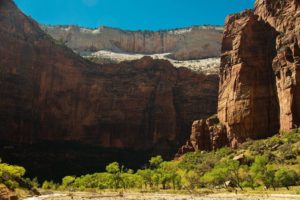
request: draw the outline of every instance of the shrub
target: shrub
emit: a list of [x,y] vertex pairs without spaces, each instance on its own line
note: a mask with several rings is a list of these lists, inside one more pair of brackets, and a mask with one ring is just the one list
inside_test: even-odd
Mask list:
[[149,169],[145,169],[143,170],[138,170],[137,172],[137,176],[138,174],[141,178],[142,176],[143,182],[146,188],[149,186],[151,188],[153,188],[154,184],[154,171],[153,171]]
[[251,167],[252,176],[254,177],[257,182],[263,184],[267,189],[271,187],[272,186],[275,191],[275,180],[274,182],[275,176],[275,171],[271,165],[269,163],[269,158],[266,156],[257,156],[255,159],[255,161]]
[[152,157],[149,162],[151,168],[154,169],[159,167],[159,166],[163,161],[162,157],[159,155],[160,156]]
[[243,190],[242,183],[241,169],[242,169],[239,162],[234,160],[225,160],[219,164],[214,167],[210,172],[208,172],[203,176],[202,181],[213,186],[219,186],[225,184],[226,181],[230,181],[234,186],[238,187],[242,190]]
[[63,178],[62,181],[62,187],[64,188],[68,188],[72,186],[75,181],[76,178],[73,176],[67,176]]
[[52,181],[44,181],[42,185],[43,190],[44,189],[51,190],[57,190],[58,188],[58,184],[57,184]]
[[295,185],[296,183],[297,177],[297,173],[294,171],[293,170],[279,169],[275,174],[275,181],[278,186],[285,187],[289,190],[289,187]]
[[13,190],[19,187],[19,183],[16,181],[19,179],[23,179],[23,177],[26,171],[23,167],[12,165],[7,164],[3,163],[0,163],[0,183],[2,183],[8,187],[8,188]]

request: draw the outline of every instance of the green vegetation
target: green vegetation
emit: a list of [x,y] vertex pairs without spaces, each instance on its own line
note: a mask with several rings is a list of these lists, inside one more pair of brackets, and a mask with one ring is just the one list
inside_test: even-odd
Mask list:
[[212,189],[243,190],[247,189],[253,190],[261,188],[275,190],[279,188],[285,188],[288,190],[293,186],[300,186],[300,129],[296,129],[288,133],[284,133],[264,140],[250,140],[244,143],[239,149],[233,150],[229,148],[223,148],[213,152],[200,151],[187,154],[177,161],[164,161],[161,156],[152,157],[146,167],[135,172],[120,165],[116,162],[109,164],[106,168],[106,172],[86,175],[80,177],[68,176],[63,179],[60,186],[52,182],[45,182],[42,188],[49,189],[70,189],[75,190],[98,189],[132,189],[155,190],[163,189],[182,190],[193,190],[203,188]]
[[[186,154],[180,160],[170,161],[164,161],[161,156],[152,157],[144,168],[134,171],[114,162],[106,166],[106,172],[84,175],[79,177],[73,176],[67,176],[62,179],[61,183],[56,183],[52,181],[45,181],[42,185],[42,189],[59,190],[76,190],[80,191],[114,189],[112,190],[125,189],[132,189],[156,191],[159,190],[172,190],[193,191],[204,190],[208,191],[217,190],[253,191],[258,190],[278,190],[279,188],[287,190],[294,190],[295,186],[300,186],[300,129],[296,129],[288,133],[284,133],[264,140],[248,141],[235,150],[226,147],[212,152],[201,151]],[[23,188],[31,189],[39,187],[37,179],[32,180],[24,178],[25,170],[23,167],[6,164],[0,161],[0,183],[12,190]]]
[[33,189],[39,187],[38,183],[37,178],[33,178],[35,179],[31,180],[28,178],[24,178],[25,173],[26,171],[23,167],[14,165],[10,165],[5,163],[2,163],[0,158],[0,186],[3,187],[3,185],[11,190],[16,191],[14,190],[19,189],[33,193],[37,191]]
[[19,166],[15,166],[3,163],[0,163],[0,183],[4,184],[5,185],[9,188],[11,189],[15,189],[19,187],[19,183],[18,180],[22,178],[26,172],[24,168]]

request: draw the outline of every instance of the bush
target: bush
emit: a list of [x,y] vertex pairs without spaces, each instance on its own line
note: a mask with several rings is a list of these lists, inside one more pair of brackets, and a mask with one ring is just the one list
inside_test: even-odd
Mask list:
[[239,162],[234,160],[225,160],[217,165],[210,171],[205,174],[202,178],[203,182],[215,187],[217,186],[224,185],[226,181],[230,181],[233,185],[234,186],[238,187],[242,190],[243,190],[242,183],[241,170],[241,166]]
[[297,173],[294,171],[293,170],[279,169],[275,174],[275,181],[277,185],[277,186],[282,187],[286,187],[289,191],[289,187],[295,185],[296,183],[297,177]]
[[67,176],[63,178],[62,181],[62,187],[64,188],[68,188],[72,186],[76,179],[74,176]]
[[149,169],[145,169],[143,170],[138,170],[137,172],[137,176],[138,174],[141,178],[142,176],[143,182],[143,183],[147,189],[148,185],[151,188],[153,188],[155,180],[154,182],[154,171],[153,171]]
[[2,183],[8,187],[8,188],[13,190],[19,187],[19,184],[17,180],[23,180],[23,177],[26,171],[23,167],[12,165],[7,164],[3,163],[0,163],[0,183]]
[[122,176],[122,186],[124,189],[135,188],[142,188],[143,184],[143,178],[140,176],[136,174],[127,173],[123,173]]
[[275,171],[271,165],[269,163],[269,158],[266,156],[257,156],[255,159],[255,161],[251,167],[252,176],[253,176],[258,184],[263,184],[267,189],[271,187],[272,186],[275,191]]
[[73,186],[78,189],[82,190],[88,188],[92,189],[93,188],[104,189],[108,189],[113,187],[112,184],[112,175],[108,173],[97,173],[95,174],[82,176],[75,179]]
[[57,184],[52,181],[44,181],[42,185],[42,189],[51,190],[57,190],[58,188],[58,184]]
[[159,166],[163,161],[162,157],[159,155],[160,156],[152,157],[149,162],[151,168],[154,169],[159,167]]

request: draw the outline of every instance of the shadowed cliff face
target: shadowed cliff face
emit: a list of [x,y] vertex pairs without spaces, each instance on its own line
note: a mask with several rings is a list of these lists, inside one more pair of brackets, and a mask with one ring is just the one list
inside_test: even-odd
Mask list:
[[[222,45],[222,52],[220,72],[220,80],[218,104],[218,117],[220,121],[212,125],[209,120],[207,121],[203,120],[194,122],[194,126],[190,140],[179,151],[177,157],[189,151],[208,149],[213,149],[223,146],[236,147],[248,138],[255,139],[264,138],[277,134],[281,129],[285,131],[300,126],[300,85],[299,81],[300,57],[300,0],[257,0],[255,4],[254,10],[250,10],[237,14],[229,16],[226,21]],[[222,138],[219,142],[215,143],[216,139]],[[226,133],[226,137],[224,140],[224,128]]]
[[272,1],[266,0],[268,1],[257,0],[255,7],[255,13],[263,20],[270,24],[278,32],[278,36],[276,39],[276,49],[277,53],[275,58],[273,60],[273,70],[276,77],[276,87],[278,95],[280,111],[279,119],[281,130],[288,130],[292,128],[300,126],[300,89],[299,82],[300,78],[299,74],[300,64],[299,58],[300,54],[299,48],[300,42],[300,22],[299,18],[300,14],[300,2],[297,0]]
[[74,141],[82,145],[108,148],[129,149],[138,151],[143,150],[168,155],[172,154],[172,148],[187,138],[190,130],[190,124],[196,119],[209,116],[216,111],[218,77],[214,75],[208,76],[197,74],[183,68],[176,69],[169,62],[162,60],[154,60],[148,57],[136,61],[126,62],[116,65],[97,65],[83,59],[64,46],[60,46],[40,29],[37,23],[22,14],[10,0],[0,0],[0,133],[0,139],[3,144],[20,145],[26,146],[46,141],[54,143],[64,141]]

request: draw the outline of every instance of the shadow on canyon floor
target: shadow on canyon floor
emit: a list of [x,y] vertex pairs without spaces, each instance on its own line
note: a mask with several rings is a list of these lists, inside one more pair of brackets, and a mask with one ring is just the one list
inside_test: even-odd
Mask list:
[[126,167],[126,168],[135,170],[141,168],[143,168],[151,157],[158,154],[156,152],[167,152],[161,155],[166,159],[172,159],[176,151],[177,147],[171,145],[167,148],[163,150],[158,148],[144,150],[124,149],[101,148],[101,147],[84,144],[80,144],[75,142],[45,142],[47,141],[29,145],[9,145],[3,142],[0,143],[0,157],[4,162],[8,161],[12,164],[20,165],[25,167],[27,171],[27,176],[33,178],[38,177],[40,181],[49,180],[60,181],[63,176],[70,175],[74,175],[78,176],[86,174],[99,172],[101,171],[105,171],[105,166],[112,162],[117,161]]

